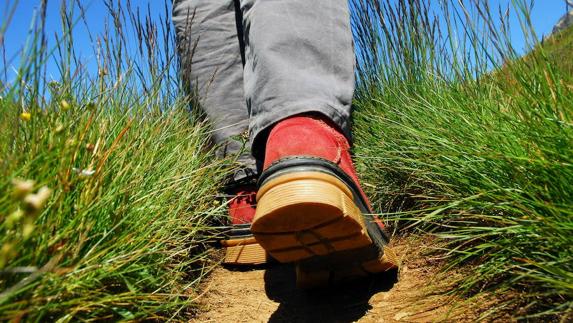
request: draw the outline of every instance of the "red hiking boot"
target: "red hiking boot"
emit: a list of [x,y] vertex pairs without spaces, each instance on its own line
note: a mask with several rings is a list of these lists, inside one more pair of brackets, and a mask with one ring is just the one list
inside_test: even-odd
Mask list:
[[299,116],[284,120],[273,127],[267,140],[263,172],[259,180],[256,215],[251,228],[256,239],[271,256],[281,262],[297,262],[297,284],[302,287],[311,287],[352,277],[385,271],[396,267],[396,258],[388,246],[389,240],[380,223],[372,214],[370,203],[360,187],[350,154],[348,141],[329,120],[316,116]]
[[229,190],[230,196],[230,200],[228,203],[228,208],[231,224],[227,240],[220,241],[226,249],[226,254],[223,263],[227,265],[258,265],[266,263],[268,259],[267,253],[257,242],[253,236],[250,229],[251,224],[255,215],[256,199],[256,189],[255,185],[243,185]]

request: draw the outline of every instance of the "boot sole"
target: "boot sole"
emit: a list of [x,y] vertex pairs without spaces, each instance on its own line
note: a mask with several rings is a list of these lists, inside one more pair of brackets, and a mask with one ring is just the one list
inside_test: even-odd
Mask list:
[[225,256],[223,260],[223,264],[233,266],[238,266],[261,265],[268,262],[269,258],[267,253],[255,239],[253,236],[245,238],[225,240],[221,241],[221,245],[226,249]]
[[[333,273],[338,272],[339,277],[352,275],[356,272],[365,274],[385,271],[396,266],[395,257],[388,256],[393,254],[388,247],[377,247],[368,234],[367,225],[360,209],[354,201],[353,194],[346,184],[334,176],[324,172],[310,171],[298,171],[280,175],[265,182],[259,189],[257,211],[251,229],[256,239],[271,256],[281,262],[300,262],[297,269],[298,285],[302,287],[320,284],[326,281],[332,281]],[[304,264],[310,259],[314,265]],[[357,257],[358,252],[367,256]],[[349,271],[348,275],[340,274],[345,271]]]

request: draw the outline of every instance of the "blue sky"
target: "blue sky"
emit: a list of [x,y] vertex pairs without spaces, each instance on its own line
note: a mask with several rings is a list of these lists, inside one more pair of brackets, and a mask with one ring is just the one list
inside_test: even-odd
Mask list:
[[[16,53],[24,46],[32,19],[40,1],[36,0],[9,0],[0,5],[0,21],[5,22],[11,6],[17,3],[16,9],[4,36],[5,56],[7,60],[17,57]],[[74,31],[74,40],[76,52],[91,68],[95,65],[96,56],[89,35],[97,35],[105,29],[105,21],[109,20],[104,0],[81,0],[82,5],[86,7],[88,26],[81,24],[77,25]],[[558,20],[565,12],[564,0],[541,0],[533,1],[529,0],[533,5],[532,16],[532,22],[538,36],[547,35]],[[54,44],[54,34],[61,33],[61,24],[59,16],[61,0],[48,0],[46,28],[50,43]],[[152,18],[157,19],[165,15],[165,8],[166,2],[162,0],[132,0],[132,7],[139,7],[142,12],[142,16],[149,11]],[[512,41],[516,50],[524,47],[523,37],[517,19],[512,19]],[[506,6],[512,0],[489,0],[490,7]],[[49,65],[48,72],[48,78],[58,75],[57,68]],[[7,65],[18,65],[18,59],[16,58]],[[4,70],[4,62],[0,60],[0,71]],[[168,0],[167,5],[170,13],[172,3]],[[126,3],[126,0],[118,0],[122,3]]]

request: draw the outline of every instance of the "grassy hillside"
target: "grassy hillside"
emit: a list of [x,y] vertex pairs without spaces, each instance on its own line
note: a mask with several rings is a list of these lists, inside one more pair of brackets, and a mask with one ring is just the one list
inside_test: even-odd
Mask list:
[[539,46],[543,49],[536,49],[538,50],[542,50],[546,55],[549,61],[557,67],[557,69],[561,71],[563,78],[569,81],[573,80],[573,27],[571,27],[566,30],[547,39]]
[[[208,130],[197,118],[188,116],[188,98],[183,96],[177,81],[172,29],[157,27],[127,8],[110,7],[111,26],[105,35],[98,35],[98,74],[90,75],[74,56],[73,25],[83,21],[79,13],[62,12],[64,30],[57,44],[44,43],[42,19],[36,21],[14,79],[1,79],[0,97],[0,320],[46,321],[171,319],[185,321],[198,298],[197,284],[212,264],[203,250],[214,224],[225,212],[225,207],[213,201],[220,184],[233,165],[230,161],[216,162],[206,139]],[[450,259],[452,266],[468,266],[476,272],[460,283],[460,291],[474,294],[482,290],[506,292],[509,304],[516,304],[516,316],[568,318],[573,307],[573,213],[573,92],[570,60],[571,30],[550,40],[532,54],[535,59],[518,62],[501,35],[470,28],[494,23],[484,15],[467,18],[450,3],[451,28],[437,28],[425,1],[400,1],[392,7],[387,1],[353,0],[353,21],[359,49],[355,126],[357,161],[375,202],[400,232],[426,232],[449,242],[449,249],[435,251]],[[55,82],[47,78],[45,61],[56,58],[61,73]],[[127,47],[125,33],[133,33],[140,44]],[[493,77],[502,67],[509,77]],[[461,36],[462,44],[453,42],[455,33]],[[162,48],[155,40],[167,40]]]
[[[402,2],[397,8],[383,3],[377,8],[364,1],[357,1],[365,20],[371,21],[374,27],[357,30],[360,47],[372,49],[359,62],[360,85],[356,105],[356,151],[366,182],[376,185],[371,191],[380,207],[401,232],[412,231],[432,234],[449,243],[447,250],[435,250],[454,266],[469,266],[475,273],[459,283],[460,292],[473,294],[485,291],[505,293],[506,304],[498,304],[498,308],[512,306],[517,317],[571,317],[573,306],[573,151],[573,89],[571,82],[571,30],[550,40],[523,59],[515,57],[500,29],[472,30],[462,11],[451,5],[445,14],[452,19],[447,26],[437,24],[435,18],[428,14],[427,1]],[[492,17],[481,15],[473,26],[493,26]],[[451,40],[457,32],[463,45],[453,46]],[[507,77],[499,77],[496,71],[501,69]],[[401,31],[401,37],[395,38],[396,30]]]

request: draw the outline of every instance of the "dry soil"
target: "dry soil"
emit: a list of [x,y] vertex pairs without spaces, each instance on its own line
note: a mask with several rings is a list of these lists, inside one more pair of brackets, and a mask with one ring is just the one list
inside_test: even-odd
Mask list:
[[220,267],[214,271],[204,286],[205,292],[201,302],[200,309],[193,321],[200,322],[424,322],[457,321],[473,322],[488,309],[488,300],[462,300],[447,293],[461,273],[457,272],[445,274],[439,271],[445,262],[428,256],[432,241],[428,239],[415,239],[409,238],[396,241],[394,247],[401,261],[400,270],[380,274],[370,278],[320,290],[305,291],[296,288],[294,269],[291,265],[276,264],[257,269],[239,270]]

